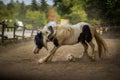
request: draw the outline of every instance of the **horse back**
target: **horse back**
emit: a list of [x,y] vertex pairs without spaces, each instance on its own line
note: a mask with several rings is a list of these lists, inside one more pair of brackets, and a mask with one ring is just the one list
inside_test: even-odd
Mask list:
[[56,38],[63,39],[67,39],[71,36],[72,36],[74,32],[71,27],[66,27],[60,26],[62,27],[57,28]]

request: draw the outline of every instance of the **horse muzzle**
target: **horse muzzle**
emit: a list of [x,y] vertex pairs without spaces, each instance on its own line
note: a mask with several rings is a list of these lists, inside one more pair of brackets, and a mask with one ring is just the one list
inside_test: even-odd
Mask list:
[[33,50],[34,55],[35,54],[38,54],[40,50],[39,48],[35,47]]

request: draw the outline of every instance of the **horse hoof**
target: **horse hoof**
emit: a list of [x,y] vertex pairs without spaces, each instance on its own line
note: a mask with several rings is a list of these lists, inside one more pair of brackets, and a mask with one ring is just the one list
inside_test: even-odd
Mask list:
[[95,58],[91,58],[91,61],[95,62],[97,60]]
[[91,59],[92,62],[95,62],[97,60],[95,59]]
[[36,63],[38,66],[40,64],[38,60]]
[[93,56],[89,57],[91,60],[91,61],[95,62],[93,61],[96,61],[95,57]]
[[37,63],[37,64],[41,64],[45,63],[45,60],[44,59],[40,59]]

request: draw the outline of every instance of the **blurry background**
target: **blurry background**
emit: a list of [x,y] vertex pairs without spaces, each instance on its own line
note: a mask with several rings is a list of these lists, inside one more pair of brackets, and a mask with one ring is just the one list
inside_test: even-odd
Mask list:
[[35,27],[42,27],[50,21],[53,20],[57,22],[58,23],[60,23],[61,19],[65,19],[69,20],[70,23],[75,24],[81,21],[86,21],[91,23],[95,25],[100,25],[115,26],[119,26],[120,24],[120,1],[118,0],[93,0],[95,1],[91,0],[0,0],[0,21],[5,20],[11,20],[11,22],[13,22],[17,20],[22,21],[28,28]]

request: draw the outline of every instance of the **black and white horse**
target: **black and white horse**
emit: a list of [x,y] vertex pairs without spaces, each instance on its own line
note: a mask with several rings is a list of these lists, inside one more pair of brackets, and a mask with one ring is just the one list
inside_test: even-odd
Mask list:
[[[47,42],[50,41],[54,43],[54,48],[50,51],[48,51],[48,54],[43,58],[38,60],[39,63],[43,63],[49,61],[51,61],[56,51],[60,46],[65,45],[73,45],[77,43],[82,43],[82,44],[84,48],[84,54],[86,54],[93,59],[95,59],[95,46],[93,42],[93,38],[95,38],[96,42],[97,42],[98,48],[99,57],[101,57],[101,55],[103,52],[106,53],[107,49],[105,41],[104,41],[96,31],[96,29],[89,24],[85,22],[81,22],[79,23],[78,23],[74,25],[69,25],[49,26],[46,27],[35,36],[35,44],[36,46],[33,52],[34,52],[34,54],[40,53],[39,52],[39,50],[43,47],[44,47],[48,50],[47,46]],[[89,56],[88,53],[88,44],[89,44],[92,50],[92,56]]]

